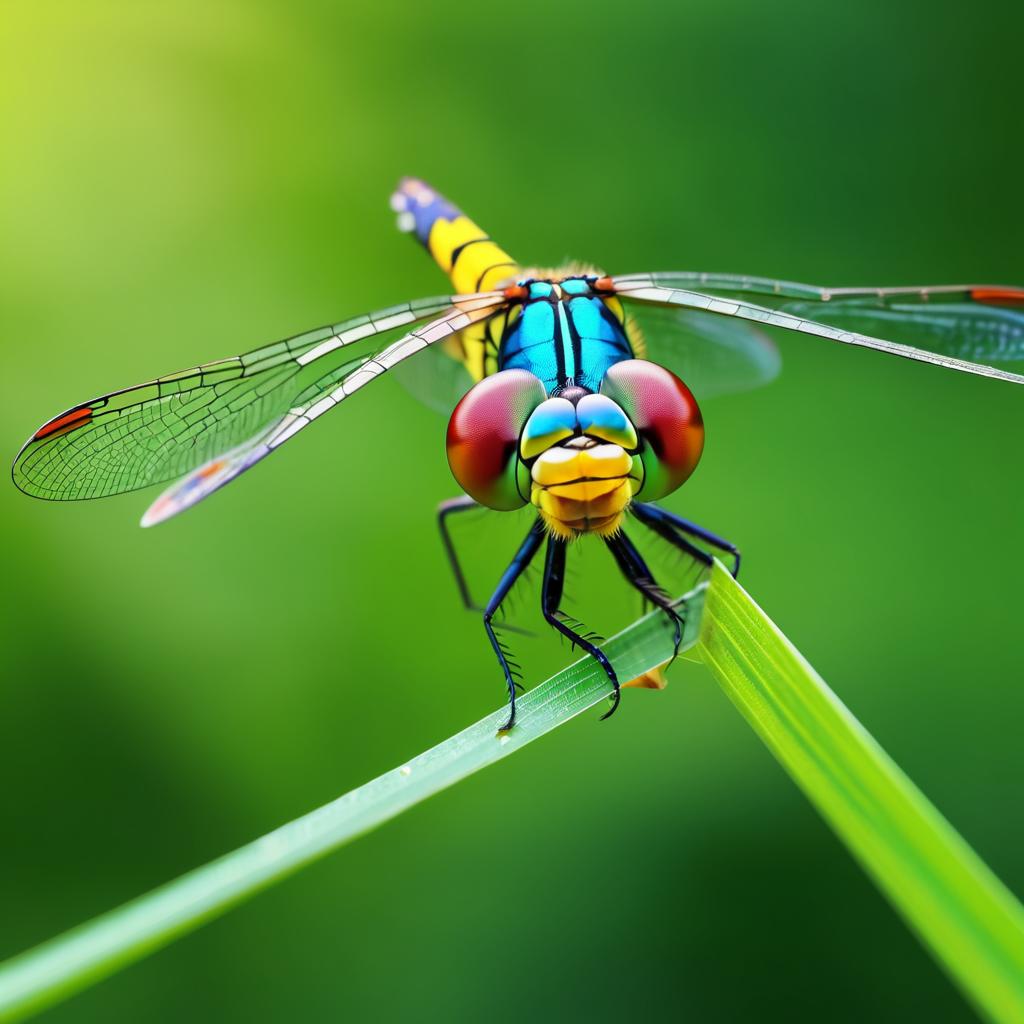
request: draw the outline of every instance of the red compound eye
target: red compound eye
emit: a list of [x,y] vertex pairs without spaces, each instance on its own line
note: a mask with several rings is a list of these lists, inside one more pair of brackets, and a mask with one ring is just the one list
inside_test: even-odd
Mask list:
[[600,390],[620,406],[632,422],[641,440],[640,454],[645,473],[643,485],[637,496],[645,500],[660,498],[677,489],[693,472],[700,458],[704,441],[703,421],[696,400],[685,384],[667,369],[645,360],[633,359],[614,364],[607,372]]
[[525,370],[513,369],[494,374],[477,383],[461,400],[452,414],[447,431],[447,456],[453,475],[463,489],[475,500],[493,509],[509,510],[528,504],[530,492],[530,472],[518,459],[518,445],[520,434],[531,412],[547,398],[543,385],[537,377]]

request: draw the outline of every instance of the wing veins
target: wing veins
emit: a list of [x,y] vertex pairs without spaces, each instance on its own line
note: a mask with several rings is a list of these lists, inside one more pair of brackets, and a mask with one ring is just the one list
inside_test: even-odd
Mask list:
[[[296,400],[288,391],[292,381],[300,382],[307,366],[352,343],[423,319],[454,304],[471,308],[498,302],[500,292],[422,299],[308,331],[239,355],[182,370],[81,403],[44,424],[24,445],[13,466],[15,484],[34,496],[63,499],[120,493],[186,473],[198,461],[251,434],[262,423],[274,423]],[[325,340],[334,343],[323,350]]]
[[[826,290],[804,285],[760,279],[741,278],[727,279],[733,283],[757,281],[760,287],[770,287],[775,295],[783,295],[782,288],[805,290],[800,300],[786,295],[787,301],[773,308],[746,301],[733,295],[722,296],[666,285],[664,280],[685,281],[705,275],[673,274],[669,275],[649,274],[612,278],[620,298],[642,303],[702,310],[867,348],[968,373],[1024,384],[1024,377],[986,364],[963,359],[946,352],[896,342],[851,330],[847,330],[795,315],[788,310],[808,301],[807,291],[817,291],[822,307],[811,307],[820,316],[831,299],[824,297]],[[958,326],[961,332],[980,325],[996,336],[999,348],[1006,348],[1006,338],[1017,338],[1024,342],[1024,314],[1020,322],[1019,335],[1015,326],[998,326],[1005,310],[998,306],[995,314],[979,303],[977,312],[970,310],[953,325],[947,345],[956,340]],[[941,339],[941,332],[928,329],[928,318],[914,319],[916,311],[904,312],[894,306],[886,306],[883,311],[905,319],[905,326],[924,328],[925,338],[935,344]],[[887,295],[907,296],[960,293],[960,289],[952,286],[938,286],[933,289],[887,289]],[[846,297],[871,297],[871,289],[845,290]],[[954,317],[951,306],[937,306],[933,308]],[[1004,360],[1024,357],[1024,349],[1019,356],[1002,356]],[[864,315],[879,315],[875,310],[865,310]],[[716,275],[718,283],[726,280],[725,275]],[[967,334],[965,343],[972,344],[972,337]],[[835,303],[840,312],[849,311]]]

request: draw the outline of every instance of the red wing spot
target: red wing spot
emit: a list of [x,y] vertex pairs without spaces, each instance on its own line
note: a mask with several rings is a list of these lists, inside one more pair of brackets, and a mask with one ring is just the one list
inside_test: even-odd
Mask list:
[[971,299],[977,302],[1002,305],[1024,305],[1024,289],[1006,288],[976,288],[971,290]]
[[39,440],[58,433],[67,433],[85,424],[92,416],[93,410],[87,407],[70,411],[48,422],[35,433],[33,440]]
[[223,468],[225,464],[223,460],[218,460],[199,469],[197,474],[199,478],[204,479],[213,475]]

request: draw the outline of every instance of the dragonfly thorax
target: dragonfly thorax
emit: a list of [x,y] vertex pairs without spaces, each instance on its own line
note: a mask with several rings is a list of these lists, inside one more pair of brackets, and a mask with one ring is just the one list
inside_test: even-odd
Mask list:
[[597,392],[608,368],[621,360],[631,358],[634,353],[618,302],[602,283],[604,279],[589,274],[539,279],[528,278],[504,290],[512,306],[498,346],[497,369],[526,369],[541,381],[547,394],[556,394],[573,384]]

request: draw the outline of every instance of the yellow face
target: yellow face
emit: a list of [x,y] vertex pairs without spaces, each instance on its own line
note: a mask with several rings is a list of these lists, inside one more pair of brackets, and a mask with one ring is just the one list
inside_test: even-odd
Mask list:
[[520,458],[531,467],[530,500],[538,509],[550,532],[565,540],[587,531],[610,537],[620,528],[623,512],[643,482],[643,469],[635,452],[638,442],[636,431],[622,409],[611,399],[599,394],[586,394],[574,403],[563,397],[548,398],[536,408],[525,425],[520,441]]
[[532,467],[531,501],[538,509],[551,533],[564,539],[570,539],[580,533],[593,532],[603,536],[613,536],[620,527],[623,513],[642,482],[634,464],[636,459],[618,445],[598,442],[588,437],[576,437],[565,443],[551,448],[539,455]]

